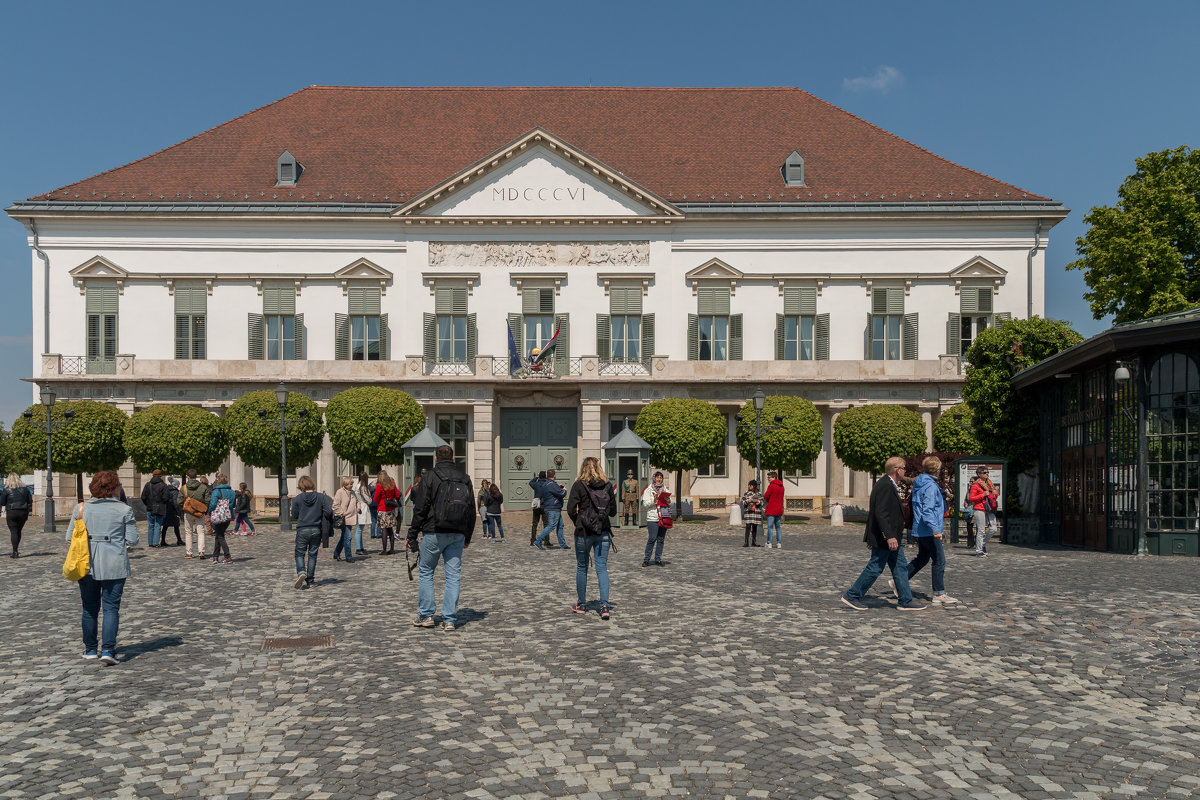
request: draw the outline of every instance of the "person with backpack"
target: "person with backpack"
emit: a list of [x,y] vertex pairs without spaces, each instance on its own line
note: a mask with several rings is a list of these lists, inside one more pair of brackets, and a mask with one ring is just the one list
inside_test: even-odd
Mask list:
[[504,529],[501,521],[502,507],[504,496],[498,485],[493,483],[488,485],[488,494],[485,500],[485,510],[491,531],[491,539],[495,544],[497,533],[502,544],[505,540]]
[[[369,482],[369,478],[366,472],[361,472],[355,487],[355,493],[360,510],[354,535],[355,555],[366,555],[363,543],[363,528],[368,527],[368,535],[373,537],[377,523],[377,508],[374,502],[374,489]],[[369,517],[364,512],[369,511]]]
[[211,561],[215,564],[233,564],[226,537],[226,532],[233,519],[236,496],[226,476],[218,471],[215,477],[207,509],[214,539],[214,550]]
[[154,469],[150,480],[143,487],[140,495],[147,517],[147,545],[152,548],[158,548],[162,546],[160,542],[163,530],[163,522],[167,512],[166,506],[169,501],[169,493],[161,469]]
[[12,549],[11,558],[19,558],[19,548],[22,537],[23,528],[32,510],[33,504],[32,491],[21,480],[17,473],[11,471],[6,478],[3,489],[0,493],[0,505],[6,509],[6,521],[10,531],[10,538]]
[[617,515],[616,491],[604,472],[597,458],[588,456],[581,464],[578,478],[572,486],[565,509],[575,526],[574,538],[577,561],[576,579],[577,601],[571,609],[580,614],[586,613],[586,590],[589,558],[594,559],[600,594],[600,617],[604,620],[610,619],[611,613],[609,598],[610,584],[607,568],[608,553],[612,543],[611,518]]
[[452,447],[442,445],[435,452],[435,465],[413,491],[413,517],[406,541],[408,549],[419,554],[418,615],[412,624],[417,627],[433,629],[435,607],[433,574],[439,559],[443,561],[445,578],[442,607],[442,631],[455,631],[457,620],[457,604],[460,591],[461,562],[463,553],[470,543],[476,520],[475,493],[469,476],[456,466]]
[[387,472],[381,470],[378,474],[374,496],[375,503],[378,508],[378,523],[384,537],[380,555],[395,554],[395,535],[400,509],[402,504],[399,491],[394,481]]
[[[205,537],[207,529],[207,512],[210,496],[210,490],[207,484],[199,480],[195,469],[189,469],[186,475],[187,481],[179,493],[177,509],[184,528],[185,548],[185,558],[205,558]],[[193,551],[193,535],[196,542],[196,549]]]
[[251,504],[253,496],[246,483],[242,481],[236,493],[234,534],[241,533],[243,526],[248,526],[248,532],[240,535],[252,536],[257,533],[253,522],[250,518]]
[[535,541],[535,545],[540,549],[545,549],[542,543],[547,540],[552,530],[558,533],[559,549],[568,549],[564,536],[562,518],[563,502],[567,495],[566,491],[556,480],[556,470],[546,470],[547,480],[542,483],[541,502],[546,521],[546,525]]

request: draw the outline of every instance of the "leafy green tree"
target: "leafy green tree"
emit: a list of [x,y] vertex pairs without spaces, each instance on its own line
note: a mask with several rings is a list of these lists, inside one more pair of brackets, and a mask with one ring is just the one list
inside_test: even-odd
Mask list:
[[974,432],[970,407],[964,403],[959,403],[945,410],[933,424],[934,451],[953,453],[979,453],[983,452]]
[[963,397],[970,410],[976,437],[984,454],[1008,458],[1013,475],[1038,462],[1040,430],[1038,409],[1034,399],[1014,390],[1010,382],[1013,375],[1079,342],[1083,339],[1067,322],[1034,317],[1029,319],[1014,319],[980,333],[966,355],[967,363]]
[[[274,392],[265,390],[247,393],[230,405],[225,417],[231,446],[245,464],[258,467],[280,467],[281,435],[278,424],[280,412]],[[319,453],[323,443],[324,428],[319,407],[305,395],[290,391],[285,408],[286,419],[297,420],[287,431],[287,459],[289,468],[309,466]]]
[[1200,151],[1184,147],[1154,152],[1136,160],[1137,172],[1127,177],[1118,190],[1119,201],[1116,207],[1098,206],[1082,218],[1092,227],[1075,242],[1079,259],[1067,265],[1067,269],[1083,269],[1090,291],[1084,294],[1096,319],[1112,313],[1118,323],[1178,311],[1200,305]]
[[10,472],[15,472],[19,474],[26,474],[31,473],[38,467],[31,462],[20,458],[16,455],[11,437],[11,432],[0,429],[0,473],[5,475]]
[[833,426],[833,439],[835,454],[852,470],[870,473],[873,478],[881,472],[887,459],[894,456],[906,457],[925,452],[927,445],[925,424],[917,413],[899,405],[881,404],[869,404],[851,408],[840,413]]
[[[768,470],[790,471],[808,468],[822,450],[823,426],[820,414],[815,405],[806,399],[792,396],[767,396],[761,418],[764,425],[775,425],[774,416],[781,416],[783,421],[775,428],[763,433],[761,443],[762,468]],[[751,400],[739,410],[745,424],[737,426],[736,439],[739,454],[750,463],[755,464],[756,446],[754,431],[755,411]]]
[[341,457],[354,464],[401,464],[403,459],[401,446],[425,427],[426,420],[420,405],[408,394],[402,391],[378,387],[357,387],[340,392],[331,399],[325,409],[326,422],[333,450]]
[[[63,423],[52,435],[53,463],[55,472],[79,474],[118,469],[126,460],[123,444],[123,436],[127,415],[116,407],[97,401],[80,400],[58,402],[52,407],[51,416],[53,421]],[[33,416],[27,420],[23,415],[14,422],[10,442],[14,459],[44,468],[46,461],[46,435],[44,425],[46,414],[44,405],[36,404],[25,410]]]
[[682,484],[682,472],[711,464],[718,460],[724,451],[727,432],[726,417],[709,402],[697,399],[668,398],[651,402],[641,410],[635,423],[634,432],[651,445],[650,462],[660,468],[676,473],[675,492],[677,514],[680,507],[680,488]]
[[201,408],[185,405],[156,404],[135,412],[126,422],[123,439],[125,451],[140,472],[145,473],[158,469],[169,475],[183,475],[189,469],[194,468],[201,473],[213,472],[228,458],[230,448],[228,433],[223,419]]

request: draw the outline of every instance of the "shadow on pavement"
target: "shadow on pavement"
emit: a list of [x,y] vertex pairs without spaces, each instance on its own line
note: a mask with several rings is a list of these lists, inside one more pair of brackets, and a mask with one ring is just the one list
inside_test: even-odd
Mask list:
[[183,639],[178,636],[167,636],[128,646],[121,646],[122,661],[129,661],[141,655],[171,647],[176,647],[183,644]]

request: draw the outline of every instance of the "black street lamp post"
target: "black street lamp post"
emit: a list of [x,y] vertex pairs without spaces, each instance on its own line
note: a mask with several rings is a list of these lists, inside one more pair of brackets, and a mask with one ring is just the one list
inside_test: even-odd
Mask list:
[[[755,473],[758,489],[762,492],[761,459],[761,442],[763,433],[777,429],[783,422],[783,417],[779,415],[774,415],[774,424],[762,424],[761,418],[765,403],[766,397],[762,389],[758,388],[752,397],[753,406],[755,410],[754,432],[756,448]],[[749,429],[749,423],[744,421],[741,414],[734,416],[738,428]]]
[[[303,421],[307,415],[307,409],[301,409],[296,419],[287,419],[286,414],[286,408],[289,392],[282,381],[275,390],[275,394],[280,414],[279,421],[266,421],[279,429],[281,434],[281,467],[279,475],[279,503],[280,525],[281,531],[291,531],[290,509],[288,507],[287,466],[287,444],[286,435],[289,428]],[[259,417],[265,419],[267,411],[258,411]]]
[[55,509],[53,487],[53,466],[52,435],[54,431],[70,424],[73,420],[74,412],[70,410],[64,412],[65,421],[52,421],[52,409],[56,400],[56,394],[51,386],[44,386],[39,394],[40,403],[44,406],[46,415],[45,421],[41,423],[32,422],[32,412],[25,412],[23,416],[27,424],[46,431],[46,485],[44,531],[52,533],[56,531],[55,522]]

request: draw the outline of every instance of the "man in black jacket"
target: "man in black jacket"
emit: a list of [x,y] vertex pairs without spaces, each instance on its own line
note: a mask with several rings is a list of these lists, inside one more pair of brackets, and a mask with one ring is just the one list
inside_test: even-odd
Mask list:
[[[443,561],[445,579],[442,608],[442,631],[455,631],[457,617],[456,610],[460,589],[461,563],[463,552],[469,546],[476,520],[475,495],[470,477],[455,466],[453,449],[444,445],[435,450],[435,465],[424,477],[413,493],[413,515],[406,543],[409,550],[419,553],[418,616],[413,622],[415,627],[434,628],[435,604],[433,574],[439,558]],[[452,513],[457,519],[451,523],[438,512]]]
[[864,540],[871,549],[871,558],[856,582],[841,598],[842,603],[856,610],[868,610],[863,602],[864,596],[882,572],[885,565],[890,568],[895,585],[899,609],[904,610],[922,610],[926,607],[914,602],[908,581],[907,564],[903,548],[900,543],[905,523],[903,509],[899,495],[899,481],[906,464],[902,458],[892,457],[885,463],[885,476],[876,483],[872,491]]
[[149,547],[156,548],[161,546],[160,541],[162,537],[164,519],[167,513],[167,505],[170,499],[167,485],[163,479],[161,470],[155,469],[149,482],[143,487],[140,497],[146,512],[148,525],[147,538]]

